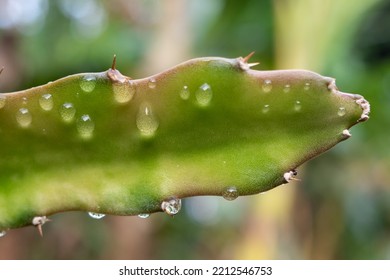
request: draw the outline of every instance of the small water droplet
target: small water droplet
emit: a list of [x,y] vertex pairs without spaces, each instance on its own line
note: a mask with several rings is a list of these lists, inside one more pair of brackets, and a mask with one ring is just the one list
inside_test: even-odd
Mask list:
[[143,213],[145,214],[139,214],[138,216],[139,218],[143,218],[144,219],[149,217],[151,215],[147,213]]
[[22,100],[22,104],[25,105],[26,105],[28,100],[27,97],[23,97]]
[[32,121],[32,117],[31,114],[27,108],[20,108],[16,114],[16,119],[18,123],[22,128],[26,128],[29,127]]
[[340,107],[338,110],[338,116],[342,117],[343,116],[346,114],[346,109],[344,107]]
[[156,88],[156,79],[154,78],[150,78],[148,82],[148,86],[151,90],[152,89]]
[[0,238],[6,235],[7,232],[4,230],[2,231],[0,231]]
[[212,90],[209,84],[205,83],[199,87],[195,94],[196,98],[197,101],[200,106],[204,107],[208,105],[209,105],[210,102],[212,98],[213,94]]
[[290,92],[291,88],[290,84],[286,84],[283,89],[284,92],[286,93]]
[[132,81],[127,81],[123,83],[114,83],[113,85],[114,99],[119,103],[126,103],[130,101],[133,97],[136,91],[136,89]]
[[229,187],[224,190],[222,195],[224,199],[228,200],[229,201],[235,200],[239,195],[237,190],[236,187],[232,186],[233,187]]
[[85,92],[92,92],[94,89],[96,85],[96,77],[93,75],[87,75],[83,77],[80,82],[80,88]]
[[137,127],[142,135],[148,137],[150,137],[154,135],[159,125],[159,123],[157,119],[153,113],[151,107],[148,105],[144,104],[143,106],[142,104],[137,115],[136,122]]
[[72,103],[65,103],[61,106],[60,111],[60,115],[63,121],[67,123],[68,123],[72,122],[75,116],[76,110],[73,105]]
[[268,113],[270,109],[270,107],[267,103],[267,105],[264,105],[262,111],[264,114]]
[[81,138],[85,139],[89,139],[92,138],[95,125],[94,124],[89,115],[82,115],[80,119],[78,119],[77,124],[77,129]]
[[101,219],[107,215],[99,213],[92,212],[88,212],[88,214],[91,218],[96,219]]
[[0,95],[0,109],[4,107],[6,103],[6,98],[7,100],[6,96],[5,96],[1,94]]
[[270,92],[272,89],[272,81],[267,79],[268,80],[264,80],[262,87],[263,91],[266,93]]
[[45,111],[49,111],[52,110],[53,106],[53,99],[51,94],[45,94],[40,97],[39,102],[40,107]]
[[294,105],[294,109],[297,113],[298,112],[301,110],[302,106],[301,102],[300,101],[296,101]]
[[177,214],[180,210],[182,205],[181,200],[182,199],[176,198],[171,198],[171,199],[163,201],[161,205],[161,209],[169,215],[171,215],[172,216]]
[[304,90],[307,91],[310,89],[310,83],[308,82],[307,81],[304,85]]
[[184,86],[181,90],[180,93],[180,97],[184,100],[185,100],[189,99],[190,95],[190,90],[189,92],[188,86]]

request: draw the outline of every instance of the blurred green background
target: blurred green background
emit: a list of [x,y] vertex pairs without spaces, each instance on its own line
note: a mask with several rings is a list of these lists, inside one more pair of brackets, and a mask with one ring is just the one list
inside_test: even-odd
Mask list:
[[114,54],[118,56],[117,67],[121,72],[134,78],[150,75],[188,59],[199,56],[239,57],[256,50],[254,61],[262,62],[256,69],[304,68],[337,78],[337,85],[342,91],[362,94],[371,102],[372,112],[370,121],[351,129],[353,137],[325,154],[303,165],[299,170],[302,181],[281,186],[262,195],[239,198],[232,203],[217,197],[185,198],[182,211],[173,219],[162,213],[154,214],[148,218],[108,216],[101,220],[90,219],[86,213],[64,213],[53,216],[53,222],[44,227],[45,236],[41,239],[34,227],[12,230],[0,240],[0,259],[390,259],[390,2],[386,0],[241,0],[172,0],[168,1],[136,0],[131,1],[67,0],[0,0],[0,66],[6,67],[0,78],[0,92],[13,91],[43,84],[67,75],[82,72],[103,71],[109,68]]

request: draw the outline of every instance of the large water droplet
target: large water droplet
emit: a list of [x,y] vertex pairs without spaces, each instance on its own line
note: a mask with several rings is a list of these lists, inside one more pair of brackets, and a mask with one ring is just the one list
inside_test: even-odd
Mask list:
[[262,111],[264,114],[268,113],[270,109],[270,107],[267,103],[267,105],[264,105]]
[[148,82],[148,86],[151,90],[152,89],[156,88],[156,79],[154,78],[150,78]]
[[2,231],[0,231],[0,238],[6,235],[7,232],[4,230]]
[[51,94],[45,94],[40,97],[39,102],[40,107],[45,111],[49,111],[52,110],[53,106],[53,99]]
[[67,123],[68,123],[72,122],[75,116],[76,110],[73,105],[72,103],[65,103],[61,106],[60,111],[60,115],[63,121]]
[[209,84],[205,83],[199,87],[195,94],[196,98],[197,101],[200,106],[204,107],[208,105],[209,105],[210,102],[212,98],[213,94],[212,90]]
[[307,91],[310,89],[310,83],[308,82],[307,81],[304,85],[304,90]]
[[134,85],[132,81],[126,81],[128,82],[120,83],[114,83],[113,85],[114,99],[119,103],[126,103],[130,101],[133,97],[136,91],[135,85]]
[[161,209],[169,215],[171,215],[172,216],[177,214],[180,210],[182,205],[181,200],[182,199],[176,198],[171,198],[171,199],[163,201],[161,205]]
[[0,109],[4,107],[6,103],[6,96],[5,96],[1,94],[0,95]]
[[26,128],[29,127],[32,121],[32,116],[28,109],[26,108],[20,108],[16,114],[16,119],[18,123],[22,128]]
[[91,218],[96,219],[101,219],[107,215],[99,213],[92,212],[88,212],[88,214]]
[[301,102],[300,101],[296,101],[294,105],[294,109],[297,113],[298,112],[301,110],[302,106]]
[[94,89],[96,85],[96,77],[93,75],[87,75],[83,77],[80,82],[80,87],[83,91],[88,92],[92,92]]
[[137,115],[136,122],[137,127],[142,135],[148,137],[150,137],[154,135],[159,125],[159,123],[157,119],[153,113],[151,108],[149,105],[145,104],[143,106],[142,104]]
[[239,195],[238,191],[237,191],[236,187],[232,186],[233,187],[229,187],[224,190],[222,194],[223,198],[229,201],[235,200]]
[[181,90],[180,93],[180,97],[184,100],[190,99],[189,98],[190,96],[190,92],[188,86],[184,86]]
[[284,92],[286,93],[290,92],[291,88],[290,84],[286,84],[283,89]]
[[82,115],[80,119],[78,119],[77,124],[77,129],[80,136],[84,139],[88,139],[92,138],[95,125],[93,121],[91,119],[89,115]]
[[151,215],[147,213],[143,213],[145,214],[139,214],[138,217],[141,218],[145,219],[149,217]]
[[343,116],[346,114],[346,109],[344,107],[340,107],[338,110],[338,116],[342,117]]
[[266,93],[270,92],[272,89],[272,81],[268,79],[266,80],[264,80],[262,87],[263,91]]

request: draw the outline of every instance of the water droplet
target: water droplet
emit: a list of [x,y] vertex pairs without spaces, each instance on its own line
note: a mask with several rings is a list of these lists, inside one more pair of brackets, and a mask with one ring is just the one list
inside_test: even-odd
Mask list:
[[264,80],[262,87],[263,91],[266,93],[270,92],[272,89],[272,81],[267,79],[268,80]]
[[157,119],[153,113],[150,106],[144,104],[143,106],[142,104],[137,115],[136,122],[136,124],[140,132],[143,136],[150,137],[154,135],[159,125],[159,123]]
[[213,93],[211,88],[209,84],[205,83],[199,87],[195,94],[196,98],[197,101],[200,106],[204,107],[208,105],[209,105],[210,102],[212,98]]
[[26,128],[30,125],[32,121],[32,117],[31,114],[27,108],[20,108],[16,114],[16,119],[18,123],[22,128]]
[[310,89],[310,83],[308,82],[307,81],[304,85],[304,90],[307,91]]
[[284,92],[286,93],[290,92],[291,88],[292,87],[288,84],[286,84],[283,89]]
[[175,215],[180,211],[182,203],[181,204],[181,199],[177,198],[171,198],[171,199],[163,201],[161,205],[161,209],[169,215],[173,216],[174,215]]
[[267,104],[268,105],[264,105],[262,111],[264,114],[268,113],[270,108],[271,107]]
[[346,114],[346,109],[344,107],[340,107],[338,110],[338,116],[342,117],[343,116]]
[[190,90],[189,92],[188,86],[184,86],[181,90],[180,93],[180,97],[184,100],[185,100],[189,99],[190,95]]
[[6,96],[5,96],[1,94],[0,95],[0,109],[4,107],[6,103]]
[[77,129],[81,138],[85,139],[89,139],[92,138],[95,125],[94,124],[89,115],[82,115],[80,119],[78,119],[77,124]]
[[60,111],[60,113],[61,117],[64,122],[68,123],[72,122],[75,116],[76,110],[73,105],[72,103],[65,103],[61,106]]
[[0,238],[6,235],[7,232],[4,230],[2,231],[0,231]]
[[224,190],[222,195],[224,199],[228,200],[229,201],[235,200],[239,195],[237,190],[236,187],[232,186],[233,187],[229,187]]
[[133,97],[136,91],[136,89],[132,81],[126,81],[128,82],[120,83],[114,83],[113,85],[114,99],[119,103],[126,103],[130,101]]
[[96,85],[96,77],[93,75],[87,75],[83,77],[80,82],[80,88],[85,92],[92,92],[94,89]]
[[51,94],[45,94],[40,97],[39,102],[40,107],[45,111],[49,111],[52,110],[53,106],[53,99]]
[[107,215],[99,213],[92,212],[88,212],[88,214],[91,218],[96,219],[101,219]]
[[139,214],[138,216],[139,218],[143,218],[144,219],[149,217],[151,215],[147,213],[143,213],[145,214]]
[[300,101],[296,101],[294,105],[294,109],[297,113],[298,112],[301,110],[302,106]]
[[25,105],[26,105],[28,100],[27,97],[23,97],[22,100],[22,104]]
[[150,78],[148,82],[148,86],[151,90],[152,89],[156,88],[156,79],[154,78]]

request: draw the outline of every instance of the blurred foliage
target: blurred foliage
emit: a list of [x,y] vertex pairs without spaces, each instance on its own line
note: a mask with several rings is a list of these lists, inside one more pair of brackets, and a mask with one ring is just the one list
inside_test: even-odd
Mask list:
[[184,210],[173,219],[161,214],[156,214],[147,219],[132,217],[110,217],[97,221],[89,219],[85,213],[68,213],[55,215],[51,224],[45,226],[45,236],[42,240],[32,227],[13,230],[0,240],[0,259],[263,259],[390,259],[390,135],[387,131],[390,119],[390,2],[386,0],[339,1],[333,0],[316,1],[302,0],[249,0],[239,1],[227,0],[115,1],[37,0],[32,1],[0,0],[0,64],[6,67],[0,78],[0,92],[11,91],[39,85],[72,73],[107,70],[114,54],[118,55],[118,68],[125,74],[135,77],[151,74],[154,70],[172,66],[182,60],[197,56],[217,56],[232,57],[243,56],[253,50],[257,51],[254,60],[261,61],[261,69],[305,67],[336,78],[339,89],[364,95],[372,104],[371,120],[351,130],[353,137],[319,158],[307,163],[299,170],[302,182],[279,187],[263,195],[241,198],[228,203],[221,198],[195,198],[184,200]]

